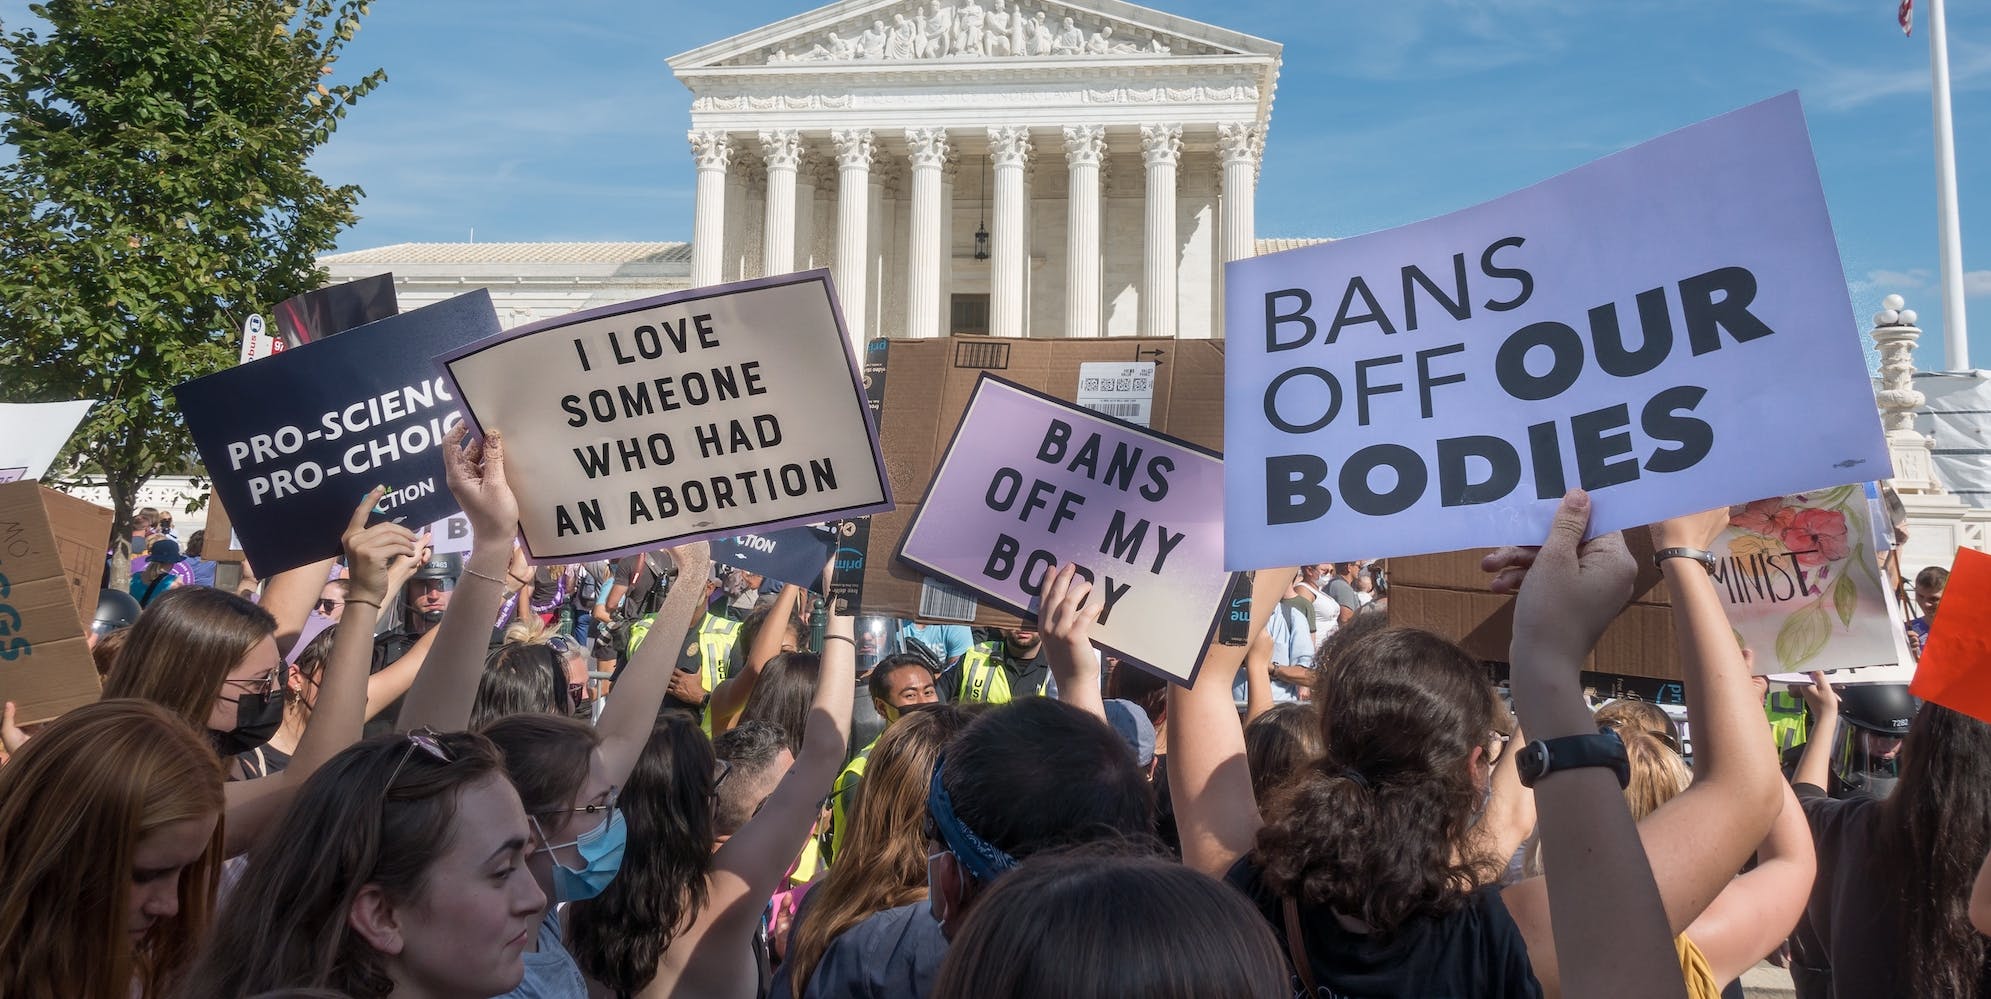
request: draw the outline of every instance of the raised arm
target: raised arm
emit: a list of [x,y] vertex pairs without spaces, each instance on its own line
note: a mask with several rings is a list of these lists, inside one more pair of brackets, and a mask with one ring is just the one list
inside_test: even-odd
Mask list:
[[482,440],[465,444],[466,427],[458,426],[444,440],[444,457],[448,483],[471,523],[474,545],[442,619],[433,630],[438,633],[424,667],[410,685],[396,724],[403,731],[426,726],[442,731],[458,731],[467,728],[490,641],[492,624],[506,595],[518,517],[517,504],[507,483],[502,435],[494,428]]
[[1821,673],[1812,671],[1810,685],[1792,688],[1801,695],[1811,716],[1808,736],[1792,779],[1792,784],[1808,784],[1823,791],[1829,789],[1832,748],[1835,742],[1839,723],[1839,695]]
[[1038,620],[1048,664],[1057,687],[1058,699],[1105,721],[1104,701],[1101,690],[1099,660],[1089,638],[1090,627],[1097,622],[1104,601],[1086,602],[1093,589],[1087,581],[1075,579],[1075,565],[1067,564],[1052,577],[1041,594]]
[[374,631],[386,592],[389,566],[397,559],[413,560],[417,552],[415,535],[403,526],[384,522],[367,528],[365,522],[384,489],[371,490],[355,512],[343,539],[352,573],[346,609],[339,623],[309,721],[286,770],[255,780],[230,782],[226,787],[228,801],[225,849],[232,856],[248,849],[279,816],[294,793],[324,762],[362,736]]
[[1271,684],[1271,676],[1273,669],[1273,642],[1268,630],[1261,630],[1250,635],[1244,660],[1244,668],[1247,679],[1247,699],[1244,722],[1248,724],[1270,709],[1274,703]]
[[684,644],[703,602],[703,591],[694,581],[705,578],[711,568],[708,545],[696,542],[669,550],[677,565],[677,584],[670,587],[649,633],[605,700],[596,726],[602,738],[600,750],[607,779],[615,786],[625,785],[648,740],[675,669],[675,654]]
[[[1168,778],[1185,865],[1221,879],[1237,859],[1253,848],[1261,822],[1246,760],[1244,739],[1232,693],[1232,683],[1245,654],[1245,647],[1218,645],[1208,647],[1193,687],[1171,686],[1168,692],[1169,750]],[[1260,634],[1295,568],[1260,570],[1255,577],[1249,635]]]
[[1789,787],[1781,788],[1782,806],[1757,854],[1757,866],[1733,879],[1687,930],[1687,936],[1700,948],[1718,984],[1732,981],[1773,951],[1788,937],[1804,911],[1813,883],[1816,867],[1814,844],[1802,807]]
[[804,845],[821,812],[821,804],[846,758],[855,685],[856,652],[853,617],[833,614],[827,620],[819,675],[801,746],[790,769],[756,814],[717,851],[709,878],[710,894],[707,909],[698,918],[703,932],[679,986],[691,988],[704,981],[730,981],[737,972],[737,962],[756,928],[769,898]]
[[[1537,782],[1534,791],[1547,876],[1505,888],[1502,898],[1523,934],[1536,976],[1549,995],[1683,998],[1686,992],[1659,890],[1614,773],[1595,767],[1552,772]],[[1518,588],[1510,656],[1514,697],[1524,729],[1537,740],[1592,734],[1598,730],[1580,689],[1580,670],[1602,632],[1629,599],[1635,567],[1621,537],[1610,533],[1582,543],[1591,510],[1588,495],[1573,489],[1558,509],[1545,545],[1537,552],[1503,548],[1485,559],[1498,591]]]
[[745,652],[739,673],[720,683],[712,692],[707,708],[714,736],[730,730],[749,699],[767,662],[781,652],[782,640],[804,591],[802,587],[785,583]]

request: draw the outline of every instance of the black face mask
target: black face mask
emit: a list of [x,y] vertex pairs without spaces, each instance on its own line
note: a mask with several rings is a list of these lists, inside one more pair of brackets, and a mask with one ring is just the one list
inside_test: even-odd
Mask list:
[[284,712],[284,700],[280,691],[271,693],[245,693],[235,701],[237,709],[237,722],[235,727],[225,732],[208,731],[218,755],[224,759],[250,751],[267,743],[281,726]]

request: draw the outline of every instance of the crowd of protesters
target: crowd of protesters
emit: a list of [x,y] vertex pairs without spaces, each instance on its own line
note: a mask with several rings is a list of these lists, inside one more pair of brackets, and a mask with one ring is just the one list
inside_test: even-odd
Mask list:
[[[1765,689],[1738,647],[1709,574],[1693,558],[1663,558],[1692,740],[1651,704],[1588,700],[1580,672],[1630,594],[1635,564],[1619,534],[1585,540],[1588,497],[1568,495],[1541,547],[1499,549],[1484,560],[1493,592],[1517,594],[1504,684],[1450,640],[1389,624],[1386,566],[1355,561],[1257,572],[1246,642],[1210,646],[1191,686],[1172,686],[1096,652],[1089,638],[1100,604],[1069,569],[1048,580],[1035,621],[999,632],[905,619],[861,625],[822,600],[822,579],[772,581],[713,564],[703,544],[588,565],[530,567],[513,545],[518,509],[504,477],[501,434],[467,443],[459,430],[447,445],[449,484],[474,529],[469,552],[435,556],[422,535],[370,516],[379,492],[358,499],[338,559],[222,591],[199,532],[183,546],[156,510],[136,521],[130,591],[106,591],[90,638],[104,674],[103,700],[26,731],[8,710],[0,812],[0,997],[179,997],[1119,997],[1716,996],[1766,958],[1789,966],[1801,997],[1991,996],[1991,727],[1891,687]],[[1728,520],[1723,509],[1652,525],[1655,550],[1707,550]],[[1936,569],[1914,579],[1925,621],[1938,608],[1946,576]]]

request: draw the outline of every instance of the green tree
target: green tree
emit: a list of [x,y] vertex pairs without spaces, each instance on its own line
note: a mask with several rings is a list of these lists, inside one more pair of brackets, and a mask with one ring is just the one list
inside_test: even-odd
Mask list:
[[378,69],[350,83],[335,83],[333,64],[369,9],[366,2],[250,0],[55,0],[30,7],[46,31],[18,28],[0,37],[0,135],[17,157],[0,168],[0,398],[11,401],[101,400],[72,441],[65,458],[103,477],[115,500],[118,531],[130,520],[138,487],[152,475],[196,472],[199,461],[171,395],[174,385],[233,365],[247,316],[324,282],[315,260],[356,217],[358,186],[331,186],[308,170],[308,159],[331,135],[352,104],[386,79]]

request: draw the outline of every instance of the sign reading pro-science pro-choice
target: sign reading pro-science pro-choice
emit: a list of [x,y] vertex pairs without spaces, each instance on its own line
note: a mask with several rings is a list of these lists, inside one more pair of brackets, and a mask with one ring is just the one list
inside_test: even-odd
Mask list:
[[1792,93],[1683,129],[1483,205],[1406,227],[1226,265],[1226,565],[1236,569],[1542,542],[1559,496],[1574,486],[1593,493],[1592,532],[1614,531],[1705,508],[1870,479],[1889,466],[1838,254],[1798,100]]
[[591,560],[677,543],[867,514],[890,509],[891,497],[867,404],[827,271],[815,271],[705,288],[582,312],[523,327],[441,357],[474,427],[503,432],[508,480],[518,500],[526,549],[534,562]]
[[1091,637],[1102,649],[1183,683],[1190,683],[1213,634],[1228,578],[1222,567],[1222,458],[1192,445],[983,374],[923,501],[902,539],[899,558],[923,573],[952,581],[1026,618],[1037,615],[1044,583],[1069,561],[1094,588],[1088,602],[1104,602]]

